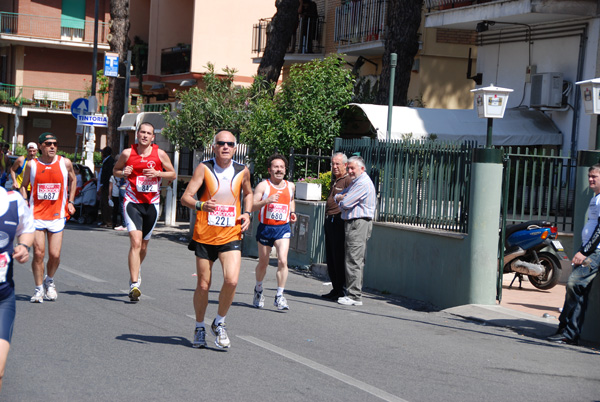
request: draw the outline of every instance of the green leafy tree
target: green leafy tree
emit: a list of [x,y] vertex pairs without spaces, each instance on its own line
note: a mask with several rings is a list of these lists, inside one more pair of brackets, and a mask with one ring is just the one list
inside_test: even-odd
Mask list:
[[277,152],[287,155],[292,147],[296,149],[319,148],[325,153],[332,150],[335,136],[339,136],[341,125],[340,112],[352,100],[354,80],[350,71],[345,68],[343,60],[334,55],[321,60],[314,60],[305,64],[292,65],[288,78],[281,84],[281,89],[272,98],[268,90],[260,93],[252,103],[247,127],[242,138],[253,151],[252,158],[255,163],[255,172],[264,175],[266,171],[266,161],[272,153]]
[[206,67],[207,72],[203,78],[204,89],[196,88],[180,92],[176,95],[181,107],[176,111],[176,115],[172,116],[168,110],[163,113],[166,123],[166,127],[162,132],[170,142],[179,147],[187,147],[193,150],[211,143],[215,134],[223,128],[237,133],[245,126],[247,119],[247,96],[250,90],[243,88],[239,88],[233,85],[233,81],[236,70],[228,68],[223,69],[223,75],[217,75],[214,70],[214,64],[208,63]]

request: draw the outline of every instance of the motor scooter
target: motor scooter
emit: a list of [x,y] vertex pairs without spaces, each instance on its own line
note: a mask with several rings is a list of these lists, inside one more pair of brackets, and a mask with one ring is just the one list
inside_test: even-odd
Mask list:
[[512,287],[515,280],[519,278],[519,289],[522,285],[523,275],[527,275],[531,284],[538,289],[544,290],[550,289],[556,285],[560,277],[562,260],[569,261],[561,242],[557,240],[558,232],[557,228],[552,222],[544,221],[529,221],[523,223],[507,226],[505,233],[504,262],[503,273],[515,272],[515,275],[508,288]]

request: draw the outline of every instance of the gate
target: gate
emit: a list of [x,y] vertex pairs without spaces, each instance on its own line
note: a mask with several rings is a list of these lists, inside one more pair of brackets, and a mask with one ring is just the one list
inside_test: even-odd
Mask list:
[[505,229],[507,224],[515,224],[532,220],[543,220],[553,222],[557,227],[559,231],[572,232],[574,227],[574,203],[576,168],[576,160],[570,156],[556,155],[555,150],[506,147],[504,151],[503,168],[503,182],[499,250],[499,266],[497,282],[497,300],[501,301],[502,289]]

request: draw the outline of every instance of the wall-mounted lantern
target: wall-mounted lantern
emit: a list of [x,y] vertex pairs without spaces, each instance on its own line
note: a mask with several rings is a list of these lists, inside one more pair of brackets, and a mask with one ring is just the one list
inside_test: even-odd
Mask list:
[[[579,85],[586,114],[593,114],[600,115],[600,78],[596,78],[575,83]],[[596,149],[600,151],[600,116],[597,116],[596,139]]]
[[582,100],[584,105],[585,113],[588,114],[600,114],[600,78],[596,78],[575,83],[580,86],[580,90],[582,95]]
[[475,95],[475,99],[474,100],[478,115],[479,118],[488,118],[487,129],[487,137],[486,148],[492,148],[492,136],[493,118],[503,118],[509,96],[513,89],[503,88],[497,87],[490,83],[490,86],[471,90]]

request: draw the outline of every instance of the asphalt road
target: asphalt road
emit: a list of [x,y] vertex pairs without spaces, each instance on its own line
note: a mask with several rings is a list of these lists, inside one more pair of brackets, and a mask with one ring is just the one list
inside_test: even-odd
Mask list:
[[[594,349],[554,344],[515,333],[508,329],[478,324],[413,301],[372,294],[365,296],[363,307],[347,307],[323,300],[320,295],[331,290],[325,283],[299,271],[290,271],[286,293],[291,310],[279,312],[271,305],[276,289],[275,268],[269,268],[265,284],[266,308],[260,311],[251,306],[255,261],[244,257],[236,299],[226,318],[232,346],[227,352],[213,348],[214,336],[208,335],[209,349],[192,349],[191,344],[194,321],[192,297],[196,279],[193,253],[175,237],[160,234],[151,240],[149,253],[143,265],[142,298],[136,305],[127,302],[128,274],[126,261],[129,243],[126,233],[68,224],[64,239],[62,262],[56,277],[58,301],[39,304],[28,303],[34,286],[29,264],[15,266],[17,317],[0,401],[111,401],[120,400],[147,401],[212,400],[235,401],[515,401],[600,401],[600,355]],[[216,313],[218,291],[222,282],[221,266],[216,262],[206,322],[211,322]]]

